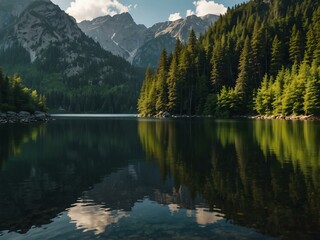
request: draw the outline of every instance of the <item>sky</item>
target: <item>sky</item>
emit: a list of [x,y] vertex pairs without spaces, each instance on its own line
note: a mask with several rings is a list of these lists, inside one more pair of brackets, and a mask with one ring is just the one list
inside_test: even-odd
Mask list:
[[189,15],[193,15],[202,16],[208,14],[224,14],[229,6],[230,7],[243,2],[246,0],[50,0],[54,3],[58,5],[70,15],[74,17],[79,22],[85,20],[91,20],[97,17],[107,15],[113,15],[128,11],[132,16],[136,23],[145,25],[149,27],[158,22],[163,22],[168,20],[173,21],[180,18],[184,18]]

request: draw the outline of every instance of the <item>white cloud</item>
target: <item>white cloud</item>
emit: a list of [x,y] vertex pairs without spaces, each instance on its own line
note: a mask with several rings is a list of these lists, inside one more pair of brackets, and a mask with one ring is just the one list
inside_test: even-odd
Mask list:
[[227,8],[222,4],[218,4],[213,1],[201,0],[197,0],[199,1],[194,1],[193,4],[195,5],[196,9],[195,13],[196,13],[197,16],[204,16],[208,14],[217,14],[215,15],[225,14],[227,10]]
[[113,15],[129,11],[129,6],[124,5],[117,0],[73,0],[73,2],[71,2],[71,6],[65,11],[72,16],[79,22],[85,20],[91,20],[94,18],[105,15],[109,15],[113,16]]
[[195,12],[189,9],[186,11],[186,17],[193,15],[195,15]]
[[135,4],[133,8],[136,9],[138,6],[138,4]]
[[183,17],[181,17],[179,12],[175,13],[170,14],[170,15],[168,19],[170,21],[175,21],[182,18]]

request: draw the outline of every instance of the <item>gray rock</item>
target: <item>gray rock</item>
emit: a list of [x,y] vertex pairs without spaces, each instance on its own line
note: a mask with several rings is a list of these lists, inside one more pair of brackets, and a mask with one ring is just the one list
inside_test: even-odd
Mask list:
[[8,111],[6,115],[7,115],[7,118],[12,118],[17,116],[17,113],[10,111]]
[[24,111],[20,111],[18,114],[19,117],[22,118],[28,118],[32,115],[28,112]]
[[164,112],[162,115],[163,118],[170,118],[171,116],[172,115],[168,112]]
[[36,120],[38,120],[43,121],[47,119],[46,113],[38,111],[37,110],[34,114]]

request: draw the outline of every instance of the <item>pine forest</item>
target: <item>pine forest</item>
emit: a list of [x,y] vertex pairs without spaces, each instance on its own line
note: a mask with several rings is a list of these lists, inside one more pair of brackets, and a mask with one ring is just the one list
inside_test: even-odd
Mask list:
[[253,0],[228,9],[227,13],[219,18],[205,34],[197,37],[192,30],[187,43],[183,43],[178,40],[173,53],[169,55],[164,48],[161,55],[158,66],[155,70],[147,69],[138,101],[138,110],[141,116],[154,116],[167,112],[173,115],[212,115],[218,117],[225,117],[249,115],[274,115],[278,116],[301,115],[316,115],[320,113],[320,10],[319,1],[305,0]]
[[20,76],[16,75],[16,74],[12,77],[5,76],[2,72],[1,66],[0,69],[0,111],[20,111],[22,110],[31,112],[35,112],[36,110],[45,111],[47,110],[46,103],[46,98],[43,94],[38,94],[36,90],[32,90],[28,88],[23,85],[23,81]]

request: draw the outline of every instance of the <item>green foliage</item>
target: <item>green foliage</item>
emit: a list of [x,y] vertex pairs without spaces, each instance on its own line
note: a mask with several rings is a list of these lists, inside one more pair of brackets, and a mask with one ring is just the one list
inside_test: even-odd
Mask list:
[[26,111],[33,112],[37,110],[43,111],[47,111],[46,103],[46,99],[44,95],[38,95],[37,91],[33,91],[22,84],[22,80],[19,76],[15,74],[12,78],[3,75],[1,67],[0,68],[0,111],[19,111],[23,110]]
[[310,76],[307,80],[305,93],[304,98],[304,104],[303,109],[306,115],[312,114],[316,114],[319,115],[320,113],[320,71],[319,67],[317,67],[315,60],[314,63],[311,68],[310,71]]
[[272,86],[273,82],[272,77],[270,78],[266,75],[263,80],[260,87],[254,100],[254,108],[258,113],[263,115],[265,114],[270,115],[272,112],[272,106],[274,95]]
[[[146,112],[156,115],[167,104],[165,110],[173,114],[214,114],[218,116],[227,116],[257,113],[270,115],[313,114],[318,113],[318,85],[316,71],[310,69],[310,63],[314,64],[313,69],[317,69],[320,65],[320,34],[320,9],[318,1],[303,0],[291,1],[284,1],[280,0],[268,1],[252,0],[228,10],[226,14],[220,17],[205,35],[196,40],[195,35],[191,32],[188,42],[184,45],[178,44],[172,58],[168,58],[168,67],[166,73],[162,72],[161,77],[166,76],[166,81],[159,77],[159,69],[153,76],[158,87],[156,93],[157,105],[155,102],[149,106],[160,106],[155,112],[149,109],[139,110],[142,114]],[[159,86],[163,86],[164,91],[160,91]],[[162,94],[168,92],[167,96]]]
[[291,62],[294,63],[300,64],[301,60],[302,62],[303,52],[303,44],[300,32],[297,30],[296,25],[294,25],[292,31],[291,38],[290,36],[289,50],[289,54]]

